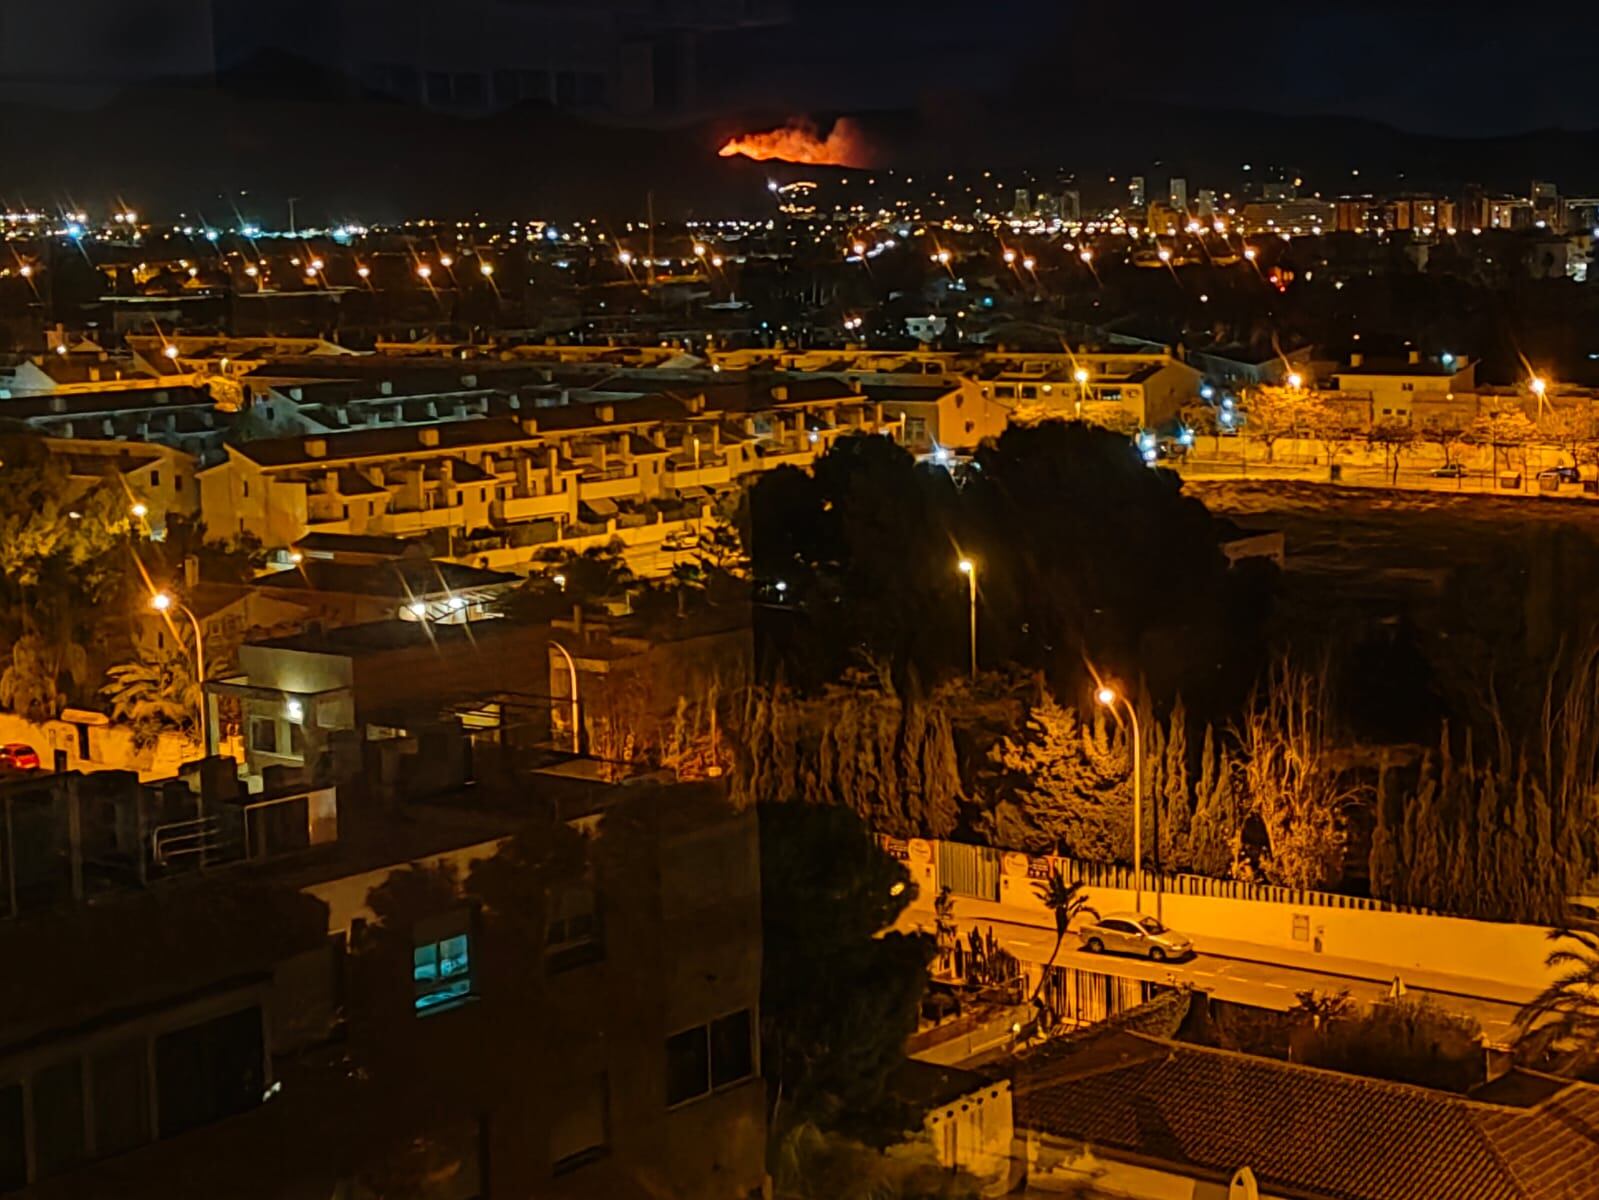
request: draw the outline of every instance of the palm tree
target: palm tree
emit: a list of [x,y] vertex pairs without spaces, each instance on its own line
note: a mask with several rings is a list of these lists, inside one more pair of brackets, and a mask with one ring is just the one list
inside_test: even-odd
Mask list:
[[158,661],[139,660],[115,665],[106,670],[108,682],[100,689],[111,707],[113,718],[132,727],[136,745],[142,747],[153,743],[161,733],[169,730],[187,732],[195,721],[201,694],[185,654],[171,654]]
[[1518,1045],[1525,1044],[1535,1053],[1555,1048],[1562,1073],[1576,1073],[1599,1061],[1599,932],[1588,930],[1554,930],[1549,937],[1563,944],[1550,952],[1545,961],[1550,968],[1563,968],[1562,973],[1517,1014]]
[[1082,881],[1067,883],[1063,872],[1052,871],[1046,879],[1034,881],[1034,890],[1041,902],[1054,914],[1057,938],[1049,959],[1044,965],[1032,1000],[1037,1000],[1042,991],[1050,969],[1054,964],[1066,934],[1072,921],[1085,913],[1098,918],[1098,912],[1088,902],[1083,892],[1085,885]]

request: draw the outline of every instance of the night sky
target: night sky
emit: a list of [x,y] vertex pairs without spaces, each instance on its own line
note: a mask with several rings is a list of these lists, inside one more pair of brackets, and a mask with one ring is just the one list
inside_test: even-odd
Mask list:
[[1486,13],[1461,4],[1326,0],[1313,4],[1250,0],[1209,7],[1176,0],[1141,0],[1132,4],[1070,0],[988,0],[976,5],[944,0],[794,0],[794,25],[751,36],[742,63],[729,63],[728,87],[777,107],[836,108],[918,106],[937,96],[999,88],[1023,92],[1106,93],[1196,107],[1250,109],[1286,114],[1319,113],[1371,118],[1417,132],[1464,136],[1510,133],[1536,128],[1590,129],[1599,126],[1599,92],[1590,85],[1593,38],[1578,22],[1502,8]]

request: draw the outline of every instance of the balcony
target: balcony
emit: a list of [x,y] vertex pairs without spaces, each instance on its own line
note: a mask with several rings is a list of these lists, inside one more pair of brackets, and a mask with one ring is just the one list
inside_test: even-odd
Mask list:
[[725,459],[715,463],[703,461],[698,468],[691,465],[685,467],[669,466],[664,477],[666,487],[681,489],[697,486],[707,488],[730,485],[733,480],[732,468]]
[[509,524],[565,515],[570,511],[571,495],[567,490],[543,495],[497,499],[490,504],[490,518],[497,524]]
[[368,526],[369,532],[399,535],[420,533],[439,528],[460,528],[465,520],[464,507],[459,504],[411,511],[391,511],[374,515]]

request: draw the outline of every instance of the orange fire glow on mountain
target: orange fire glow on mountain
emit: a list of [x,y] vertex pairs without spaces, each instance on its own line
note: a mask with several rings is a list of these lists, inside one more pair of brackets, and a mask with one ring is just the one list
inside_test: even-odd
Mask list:
[[866,140],[858,127],[848,119],[837,120],[824,140],[815,127],[807,122],[795,121],[777,129],[732,138],[718,151],[721,157],[744,156],[758,161],[777,160],[802,164],[859,167],[869,166]]

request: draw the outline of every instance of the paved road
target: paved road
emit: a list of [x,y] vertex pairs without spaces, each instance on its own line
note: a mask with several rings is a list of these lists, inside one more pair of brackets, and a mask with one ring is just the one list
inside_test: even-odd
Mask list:
[[[1060,965],[1095,970],[1118,976],[1173,984],[1188,983],[1218,999],[1278,1010],[1292,1008],[1300,991],[1335,992],[1346,989],[1357,999],[1371,1002],[1388,994],[1394,972],[1385,966],[1336,960],[1336,966],[1319,970],[1277,961],[1285,954],[1267,946],[1195,937],[1197,955],[1186,962],[1155,963],[1116,955],[1095,955],[1079,949],[1074,935],[1069,934],[1056,961]],[[1478,1021],[1491,1042],[1506,1043],[1520,1002],[1531,998],[1532,990],[1513,998],[1471,994],[1480,986],[1473,981],[1433,975],[1425,988],[1405,979],[1408,994],[1433,996],[1442,1006]],[[962,937],[973,924],[986,933],[991,927],[997,940],[1023,963],[1036,966],[1048,960],[1055,943],[1053,928],[1007,921],[959,920]],[[932,930],[933,910],[919,907],[906,911],[900,926]]]

